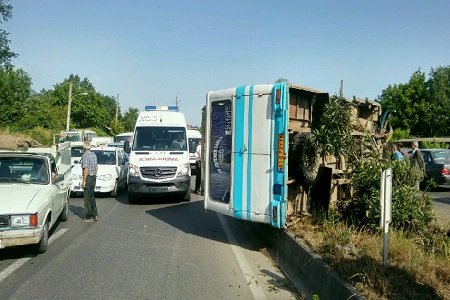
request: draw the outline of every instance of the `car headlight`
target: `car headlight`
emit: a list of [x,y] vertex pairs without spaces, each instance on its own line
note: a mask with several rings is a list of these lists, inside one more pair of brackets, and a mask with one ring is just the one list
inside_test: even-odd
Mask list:
[[139,176],[139,170],[137,166],[130,164],[129,165],[129,176]]
[[98,177],[98,181],[99,180],[107,181],[112,179],[112,175],[111,174],[107,174],[105,175],[101,175]]
[[179,175],[188,175],[190,171],[190,163],[187,163],[181,166],[180,167]]
[[11,227],[22,227],[37,226],[37,214],[33,214],[31,215],[12,215],[11,218]]

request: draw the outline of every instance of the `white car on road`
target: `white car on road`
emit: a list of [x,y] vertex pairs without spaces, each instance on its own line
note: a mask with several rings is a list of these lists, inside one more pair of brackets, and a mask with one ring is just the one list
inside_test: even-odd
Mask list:
[[[100,147],[98,148],[92,148],[91,151],[97,156],[98,170],[95,192],[102,193],[110,193],[112,197],[115,197],[120,188],[125,188],[127,183],[128,165],[128,156],[122,149],[113,147]],[[73,177],[72,192],[77,193],[83,193],[83,189],[81,188],[82,178],[81,160],[73,169],[72,174]]]
[[50,229],[57,224],[58,219],[65,221],[68,217],[68,207],[69,189],[71,185],[70,143],[51,148],[31,148],[24,152],[0,150],[0,249],[8,247],[34,244],[35,250],[40,253],[46,252],[47,248]]

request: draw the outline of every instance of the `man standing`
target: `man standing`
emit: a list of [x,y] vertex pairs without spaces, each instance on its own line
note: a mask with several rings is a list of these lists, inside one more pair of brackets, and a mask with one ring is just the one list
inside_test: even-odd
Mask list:
[[203,195],[203,190],[201,186],[201,175],[202,171],[201,166],[201,156],[202,158],[201,151],[201,143],[199,143],[196,148],[195,154],[196,164],[196,173],[195,188],[194,192],[197,194]]
[[425,172],[425,163],[423,157],[423,155],[420,150],[418,146],[418,141],[414,141],[412,144],[411,148],[413,149],[412,159],[414,164],[423,172]]
[[96,208],[95,194],[96,176],[98,168],[96,155],[90,150],[92,145],[88,142],[84,142],[83,147],[85,150],[85,152],[81,158],[82,177],[83,177],[81,186],[84,191],[84,203],[86,215],[84,222],[92,222],[98,220],[97,207]]

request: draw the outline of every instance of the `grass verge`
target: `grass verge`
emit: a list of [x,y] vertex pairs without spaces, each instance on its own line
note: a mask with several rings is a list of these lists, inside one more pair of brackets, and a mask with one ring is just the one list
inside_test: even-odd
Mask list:
[[387,267],[383,267],[383,238],[381,233],[374,233],[369,230],[356,228],[340,222],[319,220],[309,216],[299,218],[287,229],[310,247],[312,251],[318,254],[339,274],[346,279],[367,299],[450,299],[450,242],[448,236],[442,240],[433,238],[415,235],[398,230],[390,230],[388,262]]

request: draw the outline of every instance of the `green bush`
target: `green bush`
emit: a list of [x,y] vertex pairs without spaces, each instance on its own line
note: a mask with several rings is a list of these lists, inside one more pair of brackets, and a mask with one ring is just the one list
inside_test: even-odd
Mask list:
[[423,175],[409,160],[401,161],[389,161],[373,158],[367,160],[356,162],[350,175],[354,192],[354,197],[349,201],[338,203],[337,207],[340,214],[346,219],[353,223],[357,223],[374,229],[378,228],[380,220],[380,191],[381,171],[390,168],[393,170],[392,193],[392,225],[397,228],[401,228],[411,231],[420,231],[428,226],[434,219],[431,196],[422,193],[417,187],[417,183],[423,179]]
[[26,132],[28,135],[42,144],[46,146],[48,146],[52,145],[53,141],[53,134],[51,130],[43,128],[43,127],[38,126]]

